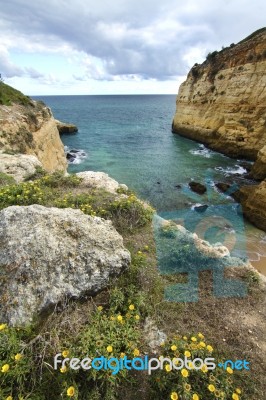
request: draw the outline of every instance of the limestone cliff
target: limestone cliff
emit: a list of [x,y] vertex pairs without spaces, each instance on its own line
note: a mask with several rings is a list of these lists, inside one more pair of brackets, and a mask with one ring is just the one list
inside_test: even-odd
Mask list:
[[[173,132],[204,143],[216,150],[233,157],[242,157],[255,160],[258,152],[266,143],[266,28],[262,28],[237,44],[233,44],[219,52],[210,53],[201,65],[195,64],[189,73],[186,80],[180,87],[176,102],[177,106],[173,122]],[[258,179],[265,178],[266,160],[262,160],[259,166]],[[254,177],[258,171],[254,170]]]
[[4,152],[26,154],[35,155],[41,163],[44,169],[50,172],[57,170],[66,170],[67,163],[62,142],[61,142],[55,119],[54,119],[50,109],[44,103],[30,100],[23,104],[13,103],[0,105],[0,150]]

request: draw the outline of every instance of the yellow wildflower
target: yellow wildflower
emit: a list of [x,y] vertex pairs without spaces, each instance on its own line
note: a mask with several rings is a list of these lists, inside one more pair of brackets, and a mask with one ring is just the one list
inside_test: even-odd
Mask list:
[[135,318],[137,321],[141,318],[140,317],[139,315],[136,315]]
[[170,372],[172,369],[170,364],[168,364],[165,366],[165,370],[168,372]]
[[3,323],[4,324],[0,324],[0,331],[5,329],[6,327],[7,329],[7,324]]
[[176,392],[172,392],[170,397],[171,399],[172,400],[178,400],[178,394]]
[[119,316],[118,314],[117,319],[119,322],[122,322],[123,318],[120,314]]
[[60,372],[62,373],[66,373],[67,371],[67,367],[66,366],[62,366],[64,367],[60,368]]
[[213,351],[213,347],[211,345],[207,345],[207,347],[206,347],[209,352],[212,352]]
[[13,400],[13,397],[11,395],[7,397],[6,400]]
[[191,357],[191,355],[190,351],[186,350],[184,353],[185,356],[187,357]]
[[136,347],[133,352],[134,357],[136,357],[140,355],[140,352]]
[[235,400],[239,400],[239,397],[237,393],[233,393],[232,395],[232,399]]
[[182,376],[186,378],[187,376],[188,378],[189,373],[187,369],[183,368],[181,371]]
[[208,371],[208,369],[206,365],[205,364],[201,367],[201,371],[204,373],[207,373]]
[[129,310],[133,311],[135,308],[136,307],[132,304],[129,305]]
[[226,370],[229,374],[233,374],[233,372],[232,368],[228,367],[227,366]]
[[72,386],[70,386],[67,390],[67,396],[72,397],[75,395],[75,388]]
[[98,311],[102,311],[103,309],[103,307],[101,306],[99,306],[97,307]]
[[194,393],[192,397],[192,400],[199,400],[199,398],[198,394]]
[[64,350],[62,353],[62,355],[64,358],[68,357],[69,353],[69,351],[68,350]]
[[187,337],[185,336],[183,336],[183,340],[187,340]]
[[124,358],[126,354],[122,352],[120,354],[120,358]]
[[16,362],[17,361],[20,361],[23,356],[21,353],[17,353],[14,358]]
[[190,369],[194,369],[194,364],[191,362],[189,362],[188,365]]
[[1,372],[5,373],[8,372],[8,371],[10,368],[9,364],[4,364],[1,369]]
[[241,394],[242,392],[240,388],[236,388],[235,392],[236,390],[236,393]]
[[188,393],[191,389],[191,385],[189,384],[186,384],[185,383],[184,388]]
[[201,341],[200,340],[199,345],[200,347],[205,348],[206,346],[205,342]]
[[172,345],[171,348],[172,351],[176,351],[177,350],[177,346],[176,345]]
[[208,387],[208,389],[210,392],[214,392],[216,389],[214,385],[213,384],[209,384]]
[[204,335],[203,334],[199,332],[198,335],[199,338],[202,339],[204,338]]
[[198,341],[197,340],[197,338],[193,336],[192,338],[191,336],[191,341],[194,342]]
[[110,345],[108,345],[106,349],[107,351],[107,352],[111,353],[113,351],[113,347]]

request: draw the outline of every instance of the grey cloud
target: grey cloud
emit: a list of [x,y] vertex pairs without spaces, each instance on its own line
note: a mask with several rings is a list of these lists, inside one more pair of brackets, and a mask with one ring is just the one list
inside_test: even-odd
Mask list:
[[10,0],[1,5],[0,18],[2,22],[2,30],[16,36],[20,35],[33,43],[64,43],[69,44],[75,50],[82,51],[100,60],[102,67],[101,71],[91,65],[86,67],[86,76],[96,79],[106,79],[111,80],[117,76],[137,75],[145,79],[155,78],[159,80],[172,79],[179,75],[184,75],[190,66],[186,60],[186,54],[193,48],[204,48],[207,52],[238,41],[263,25],[266,8],[264,0],[257,0],[255,5],[248,0],[204,0],[200,2],[196,0],[188,0],[184,2],[173,0],[166,0],[159,2],[152,0],[116,0],[112,2],[103,0],[97,2],[90,0],[85,1],[77,0],[53,0],[28,2],[21,0]]

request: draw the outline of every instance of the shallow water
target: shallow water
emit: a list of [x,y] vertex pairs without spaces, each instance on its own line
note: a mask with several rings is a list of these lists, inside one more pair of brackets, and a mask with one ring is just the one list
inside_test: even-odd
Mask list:
[[[255,228],[246,221],[242,224],[243,219],[240,210],[235,210],[236,206],[232,199],[221,194],[214,186],[214,182],[227,182],[239,185],[245,183],[244,174],[249,163],[232,159],[208,149],[203,145],[171,133],[171,124],[175,109],[175,95],[165,95],[125,96],[44,96],[39,98],[52,108],[55,118],[78,125],[79,131],[76,135],[62,136],[63,143],[70,149],[86,151],[74,164],[69,164],[69,172],[76,172],[88,170],[104,171],[121,183],[125,183],[142,198],[149,201],[157,210],[159,214],[177,211],[190,221],[200,214],[193,209],[196,204],[208,205],[207,214],[200,215],[201,226],[212,211],[225,216],[233,212],[237,215],[236,220],[240,221],[239,227],[235,227],[238,245],[235,250],[247,254],[255,267],[266,274],[266,246],[265,233]],[[191,191],[188,186],[190,179],[206,184],[208,190],[202,197]],[[206,232],[202,232],[205,238],[223,241],[228,235],[216,227],[218,231],[213,234],[214,226]]]

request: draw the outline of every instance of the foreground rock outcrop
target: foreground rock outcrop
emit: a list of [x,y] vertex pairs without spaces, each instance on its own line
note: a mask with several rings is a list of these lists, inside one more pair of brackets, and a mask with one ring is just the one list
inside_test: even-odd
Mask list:
[[[205,62],[200,65],[195,64],[188,74],[187,79],[180,87],[176,103],[176,113],[172,124],[173,132],[204,143],[213,149],[234,157],[242,157],[255,160],[258,152],[266,143],[266,27],[257,31],[237,44],[209,54]],[[261,179],[265,177],[259,166],[253,171],[255,176]],[[265,173],[265,160],[264,167]]]
[[37,158],[37,157],[32,155],[18,154],[11,155],[2,153],[0,151],[0,172],[4,173],[14,178],[17,183],[21,182],[27,177],[34,174],[37,168],[41,168],[42,166],[41,162]]
[[262,180],[266,178],[266,144],[258,153],[257,158],[252,168],[251,173],[251,174],[254,178],[258,180]]
[[124,247],[122,238],[113,227],[111,222],[100,218],[87,216],[78,210],[68,209],[47,208],[37,205],[24,207],[12,206],[0,211],[0,278],[1,282],[0,291],[0,321],[6,322],[11,325],[23,325],[31,322],[41,314],[54,308],[56,304],[68,298],[80,298],[86,295],[93,295],[105,287],[111,277],[117,275],[130,265],[130,254]]
[[[53,116],[51,111],[43,102],[35,101],[28,99],[19,92],[1,82],[1,91],[15,96],[11,103],[0,105],[0,150],[3,152],[27,154],[36,156],[41,163],[44,169],[50,172],[58,170],[66,171],[67,163],[65,155],[63,143],[61,141],[57,127],[56,121]],[[28,100],[22,103],[18,101],[20,98],[17,94],[18,93]]]
[[115,180],[113,178],[109,177],[109,175],[103,172],[88,171],[84,171],[76,174],[78,177],[82,178],[81,187],[104,189],[109,192],[112,193],[116,194],[118,189],[127,190],[128,190],[128,187],[124,184],[120,184]]

